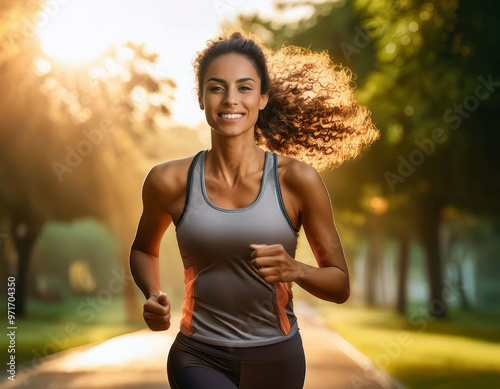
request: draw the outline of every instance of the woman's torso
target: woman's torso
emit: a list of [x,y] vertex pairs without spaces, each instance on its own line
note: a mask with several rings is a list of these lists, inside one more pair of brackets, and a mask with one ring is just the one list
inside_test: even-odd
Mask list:
[[[241,198],[234,197],[238,190],[229,192],[208,177],[205,166],[207,150],[202,150],[189,160],[183,201],[172,205],[172,218],[176,227],[176,234],[183,263],[186,288],[182,308],[181,332],[195,340],[215,345],[235,347],[250,347],[276,343],[294,335],[299,328],[293,310],[291,282],[268,283],[259,275],[257,269],[250,263],[251,243],[273,244],[281,243],[290,256],[294,259],[298,235],[298,214],[286,211],[296,208],[290,203],[296,200],[279,181],[279,155],[265,151],[264,170],[257,171],[248,178],[242,187]],[[289,200],[287,210],[285,198]],[[179,169],[180,176],[183,169]]]

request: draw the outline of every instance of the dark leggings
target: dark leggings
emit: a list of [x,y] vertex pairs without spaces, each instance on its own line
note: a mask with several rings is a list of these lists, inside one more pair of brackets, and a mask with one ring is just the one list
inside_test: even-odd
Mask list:
[[264,389],[268,388],[279,389],[302,389],[304,384],[306,368],[304,350],[299,330],[295,335],[290,338],[275,344],[270,345],[244,348],[214,346],[191,339],[179,332],[169,351],[167,362],[167,371],[168,379],[171,389]]

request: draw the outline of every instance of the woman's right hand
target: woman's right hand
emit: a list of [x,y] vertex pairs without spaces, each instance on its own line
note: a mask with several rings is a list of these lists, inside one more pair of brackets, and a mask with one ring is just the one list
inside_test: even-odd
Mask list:
[[170,318],[171,320],[170,310],[171,306],[166,294],[160,291],[156,291],[158,292],[153,293],[149,299],[145,302],[143,312],[143,316],[145,321],[149,328],[153,331],[160,331],[167,330],[170,326]]

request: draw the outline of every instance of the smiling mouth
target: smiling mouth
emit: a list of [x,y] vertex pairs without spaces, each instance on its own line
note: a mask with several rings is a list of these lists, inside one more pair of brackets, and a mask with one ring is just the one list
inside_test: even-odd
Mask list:
[[240,113],[241,114],[226,114],[220,113],[217,115],[225,119],[237,119],[241,118],[244,114]]

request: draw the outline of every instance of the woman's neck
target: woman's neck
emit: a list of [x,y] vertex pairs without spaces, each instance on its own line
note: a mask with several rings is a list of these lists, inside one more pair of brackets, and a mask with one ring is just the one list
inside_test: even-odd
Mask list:
[[263,169],[264,158],[265,152],[252,141],[252,143],[232,142],[213,143],[206,156],[206,172],[212,176],[226,182],[228,186],[233,187],[240,179]]

